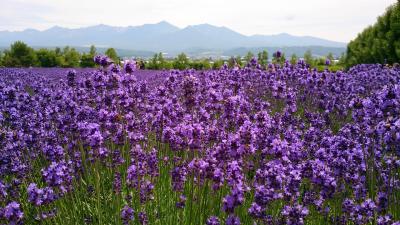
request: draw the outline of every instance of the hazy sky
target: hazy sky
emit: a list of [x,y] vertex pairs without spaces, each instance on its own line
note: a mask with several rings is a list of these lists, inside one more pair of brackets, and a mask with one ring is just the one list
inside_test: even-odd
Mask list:
[[334,40],[347,42],[355,37],[362,29],[376,21],[376,17],[382,14],[388,6],[396,2],[396,0],[223,0],[107,0],[0,0],[0,30],[22,30],[28,28],[43,30],[55,25],[73,28],[101,24],[118,26],[141,25],[145,23],[155,23],[165,20],[181,28],[190,25],[205,23],[221,26],[225,26],[246,35],[259,34],[273,34],[285,32],[296,35],[310,35]]

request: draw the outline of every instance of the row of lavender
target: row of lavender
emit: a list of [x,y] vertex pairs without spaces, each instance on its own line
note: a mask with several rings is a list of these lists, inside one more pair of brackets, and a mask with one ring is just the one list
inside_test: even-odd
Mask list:
[[267,70],[261,70],[254,59],[247,67],[199,72],[189,70],[152,73],[136,71],[134,62],[127,62],[122,69],[105,58],[97,57],[101,69],[77,71],[28,69],[0,69],[0,222],[14,224],[210,224],[399,224],[400,216],[400,68],[386,68],[381,65],[359,65],[346,72],[312,71],[302,61],[297,64],[268,65]]

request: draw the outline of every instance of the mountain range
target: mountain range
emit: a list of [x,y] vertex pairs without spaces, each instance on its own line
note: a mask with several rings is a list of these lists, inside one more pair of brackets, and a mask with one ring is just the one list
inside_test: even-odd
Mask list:
[[108,47],[113,47],[118,49],[133,50],[145,52],[165,52],[172,55],[182,52],[194,52],[199,54],[207,52],[218,52],[222,54],[225,52],[234,52],[239,49],[252,49],[265,47],[274,48],[284,47],[288,49],[296,47],[296,48],[317,47],[330,49],[336,52],[344,51],[346,43],[338,42],[310,36],[296,36],[285,33],[273,35],[255,35],[249,36],[241,34],[226,27],[220,27],[207,24],[191,25],[181,29],[165,21],[154,24],[146,24],[139,26],[118,27],[101,24],[99,25],[72,29],[55,26],[49,29],[41,31],[33,29],[28,29],[21,31],[0,31],[0,46],[4,47],[9,45],[18,40],[23,41],[31,46],[43,46],[47,47],[64,46],[68,45],[71,46],[86,47],[93,44],[97,47],[107,48]]

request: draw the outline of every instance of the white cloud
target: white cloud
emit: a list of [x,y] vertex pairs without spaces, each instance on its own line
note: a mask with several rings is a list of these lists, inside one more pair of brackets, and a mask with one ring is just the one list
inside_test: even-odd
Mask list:
[[248,35],[257,34],[271,34],[285,32],[298,35],[311,35],[339,41],[348,41],[352,39],[365,27],[375,22],[377,16],[381,15],[389,5],[393,4],[397,0],[305,0],[301,1],[293,0],[233,0],[227,1],[219,0],[112,0],[23,0],[0,0],[0,30],[21,30],[26,28],[45,29],[55,25],[70,27],[79,27],[93,25],[100,23],[119,26],[138,25],[146,23],[154,23],[164,20],[181,27],[193,24],[206,23],[221,26],[225,26],[237,31]]

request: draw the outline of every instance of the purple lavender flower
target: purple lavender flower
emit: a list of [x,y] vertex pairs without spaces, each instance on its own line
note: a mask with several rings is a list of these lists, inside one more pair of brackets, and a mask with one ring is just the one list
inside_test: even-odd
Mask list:
[[44,169],[42,169],[42,175],[47,184],[52,187],[59,187],[63,194],[64,193],[71,189],[72,179],[72,171],[69,164],[72,162],[69,162],[68,164],[64,161],[63,161],[56,163],[57,162],[52,162],[48,168]]
[[249,207],[248,212],[252,217],[257,218],[262,218],[266,217],[266,209],[256,203],[252,203],[250,209]]
[[99,65],[103,67],[105,67],[111,64],[112,62],[112,60],[106,56],[104,55],[96,55],[94,58],[94,62]]
[[42,221],[47,219],[55,217],[57,215],[57,211],[55,207],[54,209],[48,211],[42,212],[37,215],[36,215],[35,219],[38,221]]
[[180,209],[183,209],[185,207],[186,201],[186,196],[184,195],[180,195],[179,200],[176,204],[176,207]]
[[226,225],[240,225],[241,223],[239,218],[232,214],[231,215],[230,214],[226,220]]
[[154,197],[153,196],[152,192],[154,188],[154,186],[150,181],[146,180],[145,180],[141,182],[140,187],[140,199],[141,203],[144,203],[149,200],[153,200]]
[[20,204],[14,201],[6,205],[4,209],[3,216],[8,220],[10,224],[16,224],[22,220],[24,215],[24,214],[20,208]]
[[328,66],[331,64],[331,61],[328,59],[325,60],[325,65]]
[[223,198],[223,209],[224,211],[229,213],[233,213],[235,208],[243,203],[244,199],[243,192],[244,191],[239,188],[235,187],[231,192],[232,193]]
[[123,222],[123,224],[129,224],[131,220],[132,222],[134,219],[134,210],[130,207],[127,205],[126,205],[122,208],[121,213],[121,218]]
[[377,224],[380,225],[389,225],[394,224],[392,220],[392,216],[390,215],[387,215],[383,216],[379,216],[377,220]]
[[3,201],[4,201],[4,199],[8,196],[7,191],[7,187],[0,179],[0,200]]
[[140,212],[138,213],[139,223],[142,225],[147,225],[148,223],[148,217],[146,213],[147,212]]
[[69,70],[67,74],[68,85],[72,87],[75,86],[75,79],[77,72],[74,70]]
[[93,59],[93,60],[95,63],[100,65],[101,64],[102,56],[103,55],[96,55]]
[[220,221],[219,221],[218,217],[214,216],[212,216],[208,218],[206,222],[206,225],[220,225]]
[[115,193],[117,194],[121,192],[121,176],[120,172],[116,172],[114,173],[114,177],[113,188]]
[[135,71],[136,69],[136,62],[133,60],[128,60],[124,62],[124,69],[126,73],[131,73]]
[[386,210],[388,206],[388,203],[387,194],[383,192],[379,192],[376,197],[377,207],[378,212],[382,212]]
[[275,54],[276,58],[281,58],[282,54],[282,52],[278,50]]
[[43,189],[39,189],[35,183],[31,183],[28,187],[27,189],[28,193],[28,201],[35,204],[37,206],[50,203],[56,199],[56,196],[52,188],[51,187],[47,187]]
[[308,215],[309,212],[307,208],[301,205],[297,204],[293,205],[295,206],[285,206],[282,211],[282,215],[285,217],[287,225],[288,224],[304,224],[304,217]]
[[137,167],[134,165],[132,165],[128,168],[127,173],[126,183],[131,187],[133,187],[137,188],[139,180],[138,175],[139,175],[138,172]]

